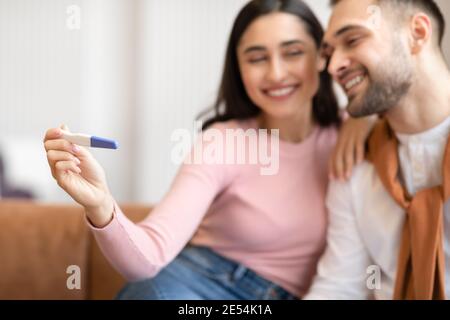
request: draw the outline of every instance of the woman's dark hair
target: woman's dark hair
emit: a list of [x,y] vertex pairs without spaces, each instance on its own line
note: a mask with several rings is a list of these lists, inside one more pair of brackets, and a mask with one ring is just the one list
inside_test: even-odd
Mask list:
[[[215,115],[204,123],[203,130],[217,122],[222,122],[234,119],[240,120],[252,118],[260,114],[261,110],[251,100],[247,94],[242,80],[238,63],[237,52],[237,47],[243,34],[251,23],[259,17],[275,12],[282,12],[292,14],[298,16],[305,26],[307,31],[314,40],[317,48],[320,48],[324,32],[323,28],[318,20],[307,4],[300,0],[253,0],[246,5],[240,12],[234,23],[227,49],[223,74],[217,98],[212,108]],[[338,106],[331,77],[325,69],[320,75],[320,86],[318,91],[313,100],[313,115],[314,119],[320,126],[327,127],[333,125],[339,125],[340,121],[338,113]],[[199,118],[205,117],[211,110],[211,109],[200,114]]]

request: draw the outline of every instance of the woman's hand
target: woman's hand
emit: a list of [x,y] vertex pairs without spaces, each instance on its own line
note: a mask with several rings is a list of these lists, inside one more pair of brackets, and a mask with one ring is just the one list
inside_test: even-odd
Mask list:
[[[113,206],[113,201],[108,188],[105,174],[103,169],[86,148],[75,145],[61,138],[62,133],[59,127],[47,130],[44,140],[44,144],[47,155],[48,162],[53,176],[60,187],[70,195],[74,200],[85,208],[88,217],[95,226],[100,227],[107,225],[112,218]],[[62,126],[61,128],[68,131],[68,127]]]
[[365,156],[365,149],[366,141],[375,124],[378,119],[377,115],[361,118],[349,118],[343,123],[339,132],[338,140],[329,162],[329,173],[330,179],[337,179],[341,180],[350,178],[354,166],[362,162]]

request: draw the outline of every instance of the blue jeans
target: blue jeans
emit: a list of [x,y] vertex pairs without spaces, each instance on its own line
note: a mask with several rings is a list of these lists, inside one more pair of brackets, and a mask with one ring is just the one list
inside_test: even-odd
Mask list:
[[235,262],[229,260],[204,247],[187,246],[175,260],[166,267],[154,278],[127,284],[118,294],[117,299],[124,300],[295,300],[294,296],[277,285],[263,278],[247,268]]

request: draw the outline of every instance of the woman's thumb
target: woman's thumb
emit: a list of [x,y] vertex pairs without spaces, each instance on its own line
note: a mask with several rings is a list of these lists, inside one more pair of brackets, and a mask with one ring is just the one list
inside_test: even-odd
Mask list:
[[61,129],[66,131],[70,132],[70,131],[67,125],[66,124],[62,124],[60,127]]

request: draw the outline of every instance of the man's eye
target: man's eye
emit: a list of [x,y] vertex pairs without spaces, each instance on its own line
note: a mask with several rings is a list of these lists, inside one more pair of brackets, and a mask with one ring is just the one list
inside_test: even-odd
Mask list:
[[347,45],[349,46],[353,46],[357,44],[361,38],[362,37],[355,37],[357,38],[352,38],[347,41]]

